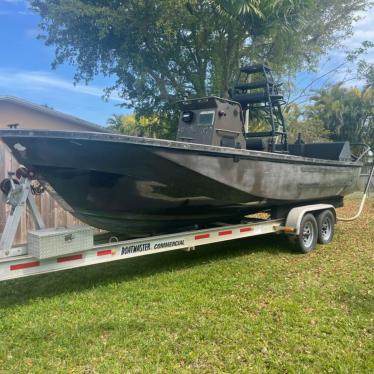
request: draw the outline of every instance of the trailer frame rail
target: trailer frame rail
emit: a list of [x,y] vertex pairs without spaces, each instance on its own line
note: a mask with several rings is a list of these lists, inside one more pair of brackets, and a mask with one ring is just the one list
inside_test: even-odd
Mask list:
[[201,230],[191,231],[173,234],[156,236],[138,239],[95,245],[90,249],[66,255],[50,258],[40,259],[26,255],[10,257],[0,258],[0,281],[63,270],[93,265],[142,256],[176,250],[193,250],[199,246],[231,240],[245,238],[260,235],[281,232],[285,219],[277,219],[275,220],[266,220],[258,222],[249,222],[244,224],[225,226]]

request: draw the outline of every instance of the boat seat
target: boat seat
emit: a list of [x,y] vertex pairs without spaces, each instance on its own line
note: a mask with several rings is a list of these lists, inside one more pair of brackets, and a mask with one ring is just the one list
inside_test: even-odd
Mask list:
[[249,150],[266,151],[267,149],[267,142],[265,139],[259,138],[247,138],[246,141],[246,149]]
[[[249,132],[245,133],[246,138],[260,138],[271,137],[273,136],[273,132],[271,131],[259,131],[257,132]],[[274,134],[274,136],[280,135],[284,135],[287,133],[280,131],[275,131]]]
[[349,142],[336,142],[330,143],[328,142],[326,143],[297,144],[289,144],[289,150],[290,154],[298,156],[313,158],[330,160],[343,161],[351,161],[351,151]]
[[[248,104],[256,104],[266,102],[268,101],[268,97],[266,93],[264,91],[263,93],[241,94],[234,93],[232,97],[233,100],[238,102],[243,106],[244,104],[244,106]],[[283,95],[269,95],[272,102],[273,103],[274,103],[283,99]]]
[[259,138],[272,137],[273,133],[270,131],[263,131],[259,132],[259,131],[257,132],[249,132],[245,133],[245,137],[248,138]]
[[259,80],[261,81],[257,81],[249,83],[240,83],[234,86],[234,89],[241,90],[249,90],[253,89],[266,88],[267,85],[271,86],[272,85],[275,83],[269,80]]
[[267,65],[261,64],[257,64],[253,65],[247,66],[240,68],[240,71],[246,74],[253,74],[259,72],[270,72],[271,70]]

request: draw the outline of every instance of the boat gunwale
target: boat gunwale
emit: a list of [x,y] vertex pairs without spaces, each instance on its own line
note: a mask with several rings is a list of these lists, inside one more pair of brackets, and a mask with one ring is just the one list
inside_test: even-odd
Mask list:
[[4,139],[9,138],[31,138],[60,139],[89,140],[94,141],[122,143],[143,146],[149,146],[166,149],[172,149],[178,151],[192,150],[207,154],[219,154],[220,156],[227,157],[239,156],[246,159],[284,163],[294,163],[318,166],[320,165],[344,167],[353,167],[358,168],[364,165],[357,162],[332,160],[304,157],[286,154],[224,147],[194,143],[190,143],[163,139],[156,139],[143,137],[139,137],[112,133],[68,131],[57,131],[34,129],[0,129],[0,138]]

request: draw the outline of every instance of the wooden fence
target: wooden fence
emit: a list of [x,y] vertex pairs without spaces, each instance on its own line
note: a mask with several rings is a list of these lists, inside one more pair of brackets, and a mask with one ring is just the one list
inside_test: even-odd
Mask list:
[[[364,188],[367,182],[367,180],[371,171],[372,165],[365,165],[362,170],[361,175],[361,181],[362,189]],[[370,193],[374,193],[374,176],[371,181],[369,189]]]
[[[56,227],[70,225],[79,223],[79,221],[70,214],[62,209],[58,203],[46,192],[41,195],[36,197],[36,201],[37,205],[40,210],[47,227]],[[19,165],[5,144],[0,141],[0,181],[4,179],[9,171],[15,171]],[[17,233],[16,239],[16,243],[22,243],[26,242],[27,232],[29,229],[33,229],[33,223],[28,211],[25,209],[22,215],[20,226]],[[0,233],[2,232],[8,215],[10,210],[9,206],[5,204],[5,197],[0,191]]]

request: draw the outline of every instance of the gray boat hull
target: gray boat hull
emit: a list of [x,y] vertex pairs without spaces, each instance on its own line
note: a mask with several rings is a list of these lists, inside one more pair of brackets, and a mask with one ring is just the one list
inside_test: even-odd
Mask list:
[[322,201],[339,204],[344,196],[356,190],[361,168],[357,163],[316,159],[265,152],[253,151],[187,143],[107,134],[19,130],[0,130],[0,136],[10,148],[19,162],[35,172],[38,178],[44,181],[49,190],[67,210],[83,221],[95,227],[124,234],[129,237],[136,237],[214,225],[220,222],[231,223],[240,221],[246,214],[276,207],[291,207],[305,203]]

